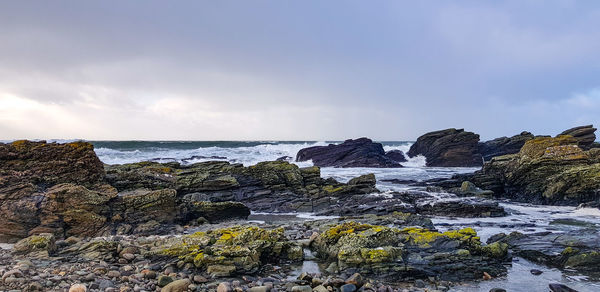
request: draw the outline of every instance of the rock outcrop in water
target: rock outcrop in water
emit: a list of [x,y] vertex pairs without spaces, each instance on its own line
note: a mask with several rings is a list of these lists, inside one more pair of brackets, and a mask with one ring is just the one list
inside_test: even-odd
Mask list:
[[494,157],[499,156],[518,153],[526,141],[533,139],[534,135],[526,131],[511,137],[503,137],[484,142],[480,142],[478,148],[479,153],[480,153],[485,161],[489,161]]
[[432,132],[420,136],[407,153],[409,157],[414,157],[418,155],[422,155],[426,157],[426,165],[438,167],[469,167],[480,166],[484,163],[482,157],[478,149],[479,135],[471,132],[467,132],[462,129],[456,129],[449,129]]
[[574,205],[597,201],[600,197],[600,149],[592,149],[585,151],[578,146],[579,140],[567,135],[554,138],[542,137],[527,141],[518,154],[507,155],[494,158],[483,166],[482,170],[476,172],[472,175],[462,176],[464,180],[469,180],[482,189],[494,191],[495,195],[499,197],[507,197],[519,201],[547,204]]
[[552,267],[575,270],[585,273],[600,273],[600,232],[596,229],[584,229],[586,228],[562,233],[543,232],[528,234],[524,234],[519,232],[515,232],[508,234],[498,234],[489,239],[488,243],[500,242],[508,244],[514,254],[537,263],[546,265]]
[[353,194],[377,192],[374,175],[367,175],[351,180],[347,185],[331,179],[321,179],[319,167],[300,168],[292,164],[280,161],[260,163],[249,167],[217,161],[200,163],[183,166],[177,163],[167,163],[145,162],[125,165],[105,166],[99,161],[91,144],[83,142],[62,144],[41,142],[17,141],[9,144],[0,144],[0,241],[15,241],[33,234],[49,233],[61,238],[72,236],[92,236],[108,234],[159,234],[171,231],[179,224],[191,224],[245,218],[250,214],[249,206],[256,210],[271,211],[313,211],[322,206],[327,206],[338,197]]
[[393,159],[387,156],[383,148],[382,144],[374,142],[366,137],[353,140],[347,140],[340,144],[331,144],[327,146],[317,146],[301,149],[297,154],[296,161],[305,161],[312,160],[313,164],[320,167],[375,167],[379,168],[402,167],[395,158]]

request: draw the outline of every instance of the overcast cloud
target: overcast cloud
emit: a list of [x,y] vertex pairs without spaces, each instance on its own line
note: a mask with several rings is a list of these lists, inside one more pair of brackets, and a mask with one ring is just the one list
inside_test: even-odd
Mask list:
[[592,1],[1,1],[0,6],[0,139],[33,138],[239,140],[265,139],[284,140],[331,140],[366,136],[379,140],[411,140],[428,131],[451,127],[465,128],[478,133],[485,139],[514,134],[526,129],[536,134],[555,134],[567,128],[582,124],[600,124],[600,3]]

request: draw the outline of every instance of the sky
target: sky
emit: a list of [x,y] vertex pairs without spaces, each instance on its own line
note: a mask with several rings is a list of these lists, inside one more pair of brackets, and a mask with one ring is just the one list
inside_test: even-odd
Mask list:
[[535,134],[557,134],[570,127],[587,124],[600,125],[600,1],[306,1],[78,1],[51,1],[0,1],[0,139],[47,139],[51,138],[101,140],[339,140],[364,136],[379,140],[412,140],[429,131],[454,127],[479,133],[482,140],[513,135],[527,129]]

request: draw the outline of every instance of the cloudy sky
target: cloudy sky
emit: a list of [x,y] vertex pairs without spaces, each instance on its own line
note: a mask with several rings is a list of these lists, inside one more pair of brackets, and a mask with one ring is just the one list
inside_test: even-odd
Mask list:
[[600,124],[600,4],[596,1],[159,1],[60,1],[0,1],[0,139],[32,138],[236,140],[271,139],[300,140],[340,139],[365,136],[380,140],[414,139],[424,132],[451,127],[464,128],[479,133],[485,139],[529,130],[536,134],[555,134],[566,128],[582,124]]

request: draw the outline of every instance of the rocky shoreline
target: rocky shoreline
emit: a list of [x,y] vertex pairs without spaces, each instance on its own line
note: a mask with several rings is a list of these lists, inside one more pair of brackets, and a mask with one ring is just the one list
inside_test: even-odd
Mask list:
[[[500,218],[510,214],[496,200],[501,198],[543,204],[596,206],[600,198],[600,152],[594,143],[594,128],[587,126],[568,130],[557,137],[537,137],[525,132],[510,138],[501,138],[482,143],[477,134],[453,129],[429,133],[418,139],[406,156],[425,155],[429,166],[483,166],[475,173],[428,181],[395,180],[396,183],[414,187],[400,191],[380,191],[374,174],[364,174],[344,182],[322,177],[319,166],[400,168],[404,153],[384,152],[382,145],[367,139],[349,140],[339,145],[321,146],[300,150],[297,160],[312,160],[315,166],[301,168],[284,160],[263,162],[248,167],[220,160],[189,164],[146,162],[107,166],[98,159],[91,144],[85,142],[57,143],[18,141],[0,145],[0,242],[15,244],[0,251],[0,290],[47,291],[318,291],[447,291],[466,282],[489,280],[505,276],[514,256],[551,267],[574,270],[591,278],[600,273],[600,235],[596,229],[565,232],[495,234],[484,242],[472,227],[439,231],[429,218],[439,216],[450,218]],[[291,220],[258,223],[247,219],[254,211],[268,214],[309,213],[329,219]],[[570,291],[557,284],[549,287],[553,291]]]

